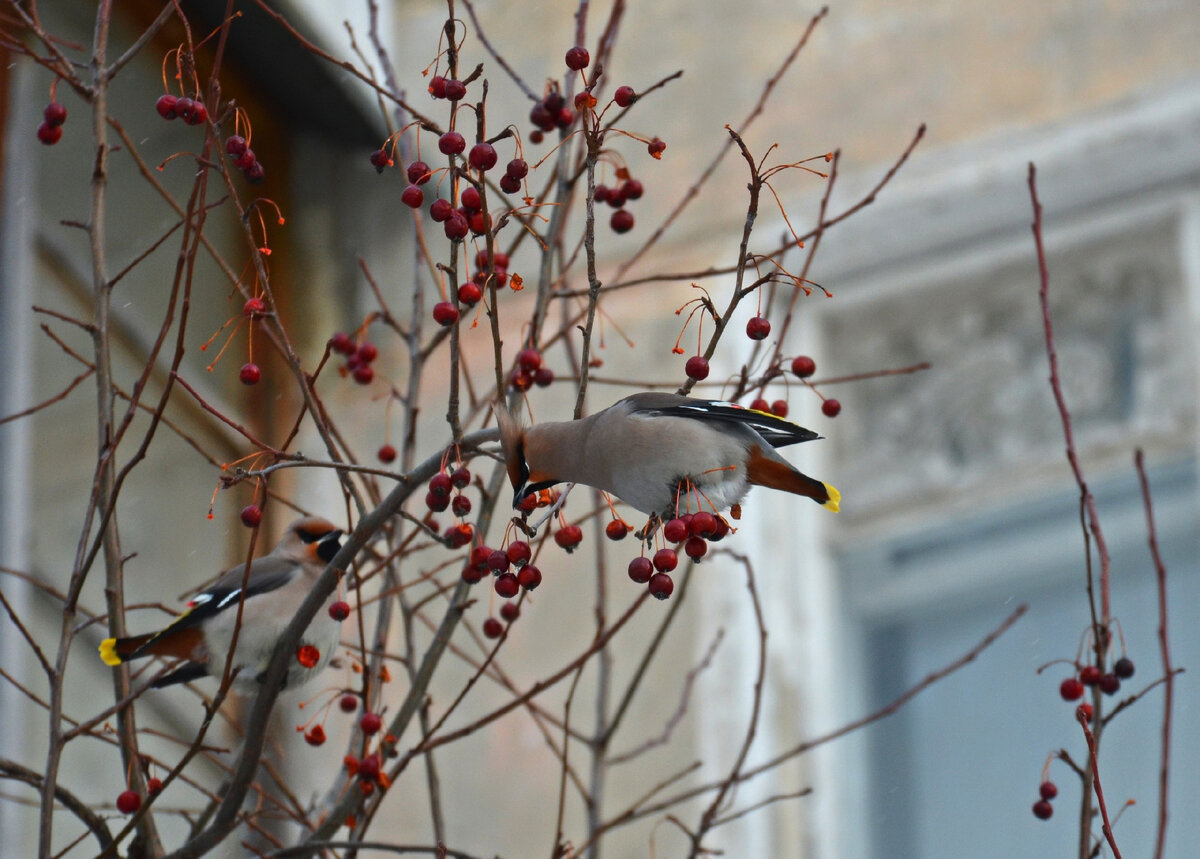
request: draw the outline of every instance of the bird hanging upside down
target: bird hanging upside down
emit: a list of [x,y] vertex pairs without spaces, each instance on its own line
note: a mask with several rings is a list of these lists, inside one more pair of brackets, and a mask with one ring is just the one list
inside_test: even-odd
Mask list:
[[[155,656],[188,660],[182,666],[153,683],[155,689],[209,676],[222,677],[237,621],[239,602],[244,601],[233,666],[241,669],[235,682],[242,688],[256,688],[269,665],[274,647],[322,572],[340,548],[341,530],[323,518],[307,517],[294,522],[271,553],[253,561],[243,596],[244,563],[226,571],[214,585],[193,597],[184,613],[161,631],[121,639],[110,638],[100,643],[100,657],[111,667],[133,659]],[[304,683],[326,666],[340,640],[340,624],[322,609],[308,627],[300,644],[316,648],[317,654],[303,662],[293,658],[284,684],[290,687]]]
[[841,495],[835,488],[798,471],[774,449],[819,438],[816,433],[775,416],[731,403],[690,398],[678,394],[650,392],[630,395],[602,411],[576,421],[542,423],[524,428],[504,409],[497,410],[503,452],[514,491],[514,509],[530,495],[562,482],[581,483],[609,492],[643,513],[670,519],[694,489],[717,513],[739,503],[753,484],[804,496],[837,513]]

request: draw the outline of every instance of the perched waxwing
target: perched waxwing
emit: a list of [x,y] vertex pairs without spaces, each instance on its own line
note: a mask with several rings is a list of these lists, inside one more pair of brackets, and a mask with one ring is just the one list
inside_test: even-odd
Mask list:
[[816,433],[775,416],[731,403],[689,398],[682,395],[650,392],[628,396],[602,411],[576,421],[541,423],[526,429],[502,408],[497,411],[502,447],[514,493],[514,509],[531,494],[563,482],[581,483],[609,492],[644,513],[670,518],[691,488],[698,491],[719,512],[739,503],[753,484],[809,497],[835,513],[839,508],[840,493],[829,485],[800,473],[774,449],[820,437]]
[[[339,549],[342,531],[323,518],[307,517],[292,523],[279,544],[267,555],[253,561],[247,581],[233,667],[240,668],[236,683],[243,688],[257,686],[268,666],[275,645],[322,572]],[[154,683],[157,688],[209,676],[222,677],[237,620],[245,569],[244,563],[229,570],[212,586],[192,597],[184,613],[161,631],[120,639],[108,638],[100,644],[100,657],[111,667],[130,660],[151,656],[188,660],[182,666]],[[299,686],[325,667],[339,643],[340,624],[331,618],[326,607],[313,620],[300,642],[318,648],[315,664],[306,667],[293,659],[285,682],[288,687]]]

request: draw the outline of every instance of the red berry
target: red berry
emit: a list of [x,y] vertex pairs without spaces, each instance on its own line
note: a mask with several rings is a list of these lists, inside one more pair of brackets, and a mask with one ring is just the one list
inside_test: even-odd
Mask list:
[[674,549],[665,548],[657,551],[652,559],[653,566],[659,572],[669,572],[675,569],[678,563],[678,556]]
[[509,601],[501,605],[500,614],[502,619],[510,623],[518,619],[520,612],[517,603]]
[[541,131],[548,131],[553,129],[555,125],[555,114],[550,111],[543,102],[537,102],[531,110],[529,118],[532,123]]
[[360,719],[360,727],[363,733],[368,736],[373,735],[381,729],[382,725],[382,720],[380,714],[368,712],[362,715]]
[[358,706],[358,696],[348,693],[341,696],[339,700],[339,707],[343,712],[350,713],[355,711]]
[[363,365],[361,364],[352,370],[352,377],[358,384],[367,385],[373,381],[374,375],[374,369],[369,365]]
[[433,98],[437,99],[446,98],[447,79],[444,76],[436,75],[430,79],[428,90]]
[[330,339],[329,344],[332,351],[345,355],[356,354],[356,348],[351,338],[343,332],[336,332]]
[[770,413],[770,404],[763,398],[759,397],[754,399],[749,406],[750,409],[761,412]]
[[368,364],[374,361],[378,356],[378,349],[374,344],[369,341],[364,341],[357,347],[356,354],[359,363]]
[[482,205],[481,197],[477,188],[469,185],[462,190],[460,197],[460,205],[467,211],[472,213],[480,210]]
[[248,182],[252,184],[261,184],[265,178],[265,169],[262,164],[257,161],[244,171],[244,175]]
[[116,801],[117,809],[122,813],[128,815],[137,812],[141,805],[141,797],[135,790],[126,790],[119,794]]
[[38,140],[45,145],[53,145],[61,140],[63,133],[62,127],[43,122],[37,127],[36,134]]
[[528,163],[523,159],[517,158],[510,161],[506,167],[506,175],[510,176],[518,180],[523,179],[528,174],[529,168]]
[[252,317],[263,314],[266,310],[265,302],[261,298],[253,297],[244,302],[243,314],[248,317]]
[[559,112],[556,119],[556,123],[559,128],[564,128],[568,127],[575,121],[576,115],[574,111],[566,107],[562,107]]
[[698,381],[705,379],[709,374],[710,369],[708,360],[701,355],[696,355],[689,358],[685,365],[685,372],[688,377]]
[[587,49],[581,46],[574,46],[567,51],[565,57],[565,62],[568,68],[577,71],[584,69],[590,64],[590,55]]
[[465,138],[459,132],[453,131],[449,131],[444,133],[439,137],[438,144],[439,151],[446,155],[457,155],[462,153],[465,149],[466,145]]
[[450,501],[449,497],[436,494],[432,492],[428,492],[425,499],[425,503],[428,509],[434,512],[440,512],[444,511],[448,508]]
[[527,591],[531,591],[535,589],[540,585],[542,578],[539,568],[532,564],[527,564],[521,567],[517,575],[518,584]]
[[467,282],[460,286],[457,293],[459,301],[464,304],[470,306],[476,304],[482,298],[482,292],[479,286],[473,282]]
[[46,123],[53,126],[60,126],[64,124],[67,117],[67,109],[60,103],[51,101],[45,108],[43,114]]
[[832,418],[840,414],[841,408],[840,402],[836,399],[825,399],[822,404],[822,413],[826,416]]
[[448,497],[451,493],[452,484],[449,476],[443,472],[439,472],[431,478],[428,485],[428,489],[430,493],[440,497]]
[[[468,523],[458,523],[450,527],[447,531],[447,540],[453,548],[460,548],[470,543],[473,537],[473,527]],[[437,531],[436,522],[431,522],[430,525],[435,532]]]
[[526,348],[518,353],[517,358],[517,363],[521,370],[527,374],[531,374],[537,370],[541,365],[542,361],[542,356],[536,349],[530,348]]
[[1063,699],[1067,701],[1073,701],[1079,699],[1084,693],[1084,684],[1074,677],[1070,677],[1062,681],[1060,685],[1060,694]]
[[704,556],[707,552],[707,543],[702,537],[692,536],[685,543],[684,550],[687,555],[694,560],[698,560]]
[[370,163],[376,168],[377,172],[381,174],[386,167],[393,165],[393,160],[383,148],[374,151],[370,154],[369,159]]
[[380,461],[385,464],[389,464],[396,459],[397,453],[394,447],[390,444],[384,444],[378,449],[377,456]]
[[364,757],[358,764],[357,776],[361,782],[374,782],[378,780],[381,770],[381,757],[377,754]]
[[623,194],[623,185],[619,187],[608,191],[605,201],[614,209],[620,209],[624,206],[626,199]]
[[444,233],[448,239],[455,240],[465,238],[470,229],[467,217],[461,211],[453,210],[444,223]]
[[681,518],[675,518],[666,523],[663,530],[664,539],[671,543],[679,543],[686,539],[689,535],[689,524]]
[[227,138],[225,146],[226,152],[231,156],[235,158],[243,153],[247,147],[247,142],[244,137],[235,134]]
[[457,489],[462,489],[469,485],[471,478],[471,472],[464,466],[458,466],[450,475],[451,485]]
[[1121,683],[1119,678],[1115,674],[1107,673],[1102,676],[1098,685],[1105,694],[1111,695],[1119,691]]
[[460,577],[469,584],[475,584],[481,581],[485,573],[485,570],[481,570],[477,567],[469,563],[464,566]]
[[453,303],[446,301],[435,303],[432,314],[435,321],[442,326],[449,326],[455,323],[459,317],[459,312]]
[[1050,802],[1044,799],[1041,799],[1033,804],[1032,809],[1034,816],[1042,820],[1048,820],[1053,814],[1053,808]]
[[618,541],[624,539],[630,531],[629,526],[624,522],[620,520],[612,520],[607,525],[605,531],[608,538],[614,541]]
[[423,190],[415,184],[407,186],[402,192],[401,197],[401,202],[413,209],[421,208],[424,198]]
[[622,234],[628,232],[634,227],[635,220],[633,214],[627,210],[623,209],[619,209],[613,213],[610,219],[610,226],[615,233]]
[[207,121],[208,117],[206,106],[201,102],[195,101],[189,115],[183,117],[186,123],[190,125],[200,125]]
[[519,590],[519,582],[517,576],[510,572],[505,572],[496,577],[494,587],[496,594],[505,599],[510,599],[516,596]]
[[454,101],[458,101],[465,97],[467,92],[467,87],[462,81],[455,79],[447,79],[445,83],[444,95],[447,100]]
[[349,604],[341,599],[330,604],[328,612],[331,618],[339,622],[343,621],[349,616],[351,609]]
[[509,543],[505,551],[508,562],[516,566],[521,567],[528,563],[532,556],[531,548],[527,542],[518,540]]
[[547,387],[553,382],[554,376],[553,371],[544,366],[537,369],[534,374],[534,383],[540,387]]
[[539,144],[543,142],[544,138],[544,134],[542,130],[539,129],[535,129],[530,132],[529,137],[530,142],[534,144]]
[[305,735],[305,739],[308,744],[315,747],[324,744],[327,738],[322,725],[316,723]]
[[251,148],[247,147],[238,155],[234,159],[235,166],[244,171],[247,171],[257,163],[257,159],[255,153]]
[[466,516],[471,512],[472,505],[469,497],[461,494],[454,496],[451,502],[451,508],[454,514],[461,518]]
[[177,99],[175,106],[175,114],[190,124],[190,118],[195,108],[195,103],[190,97],[182,97]]
[[510,558],[505,550],[496,549],[490,553],[487,563],[488,569],[495,573],[499,573],[508,572],[510,565]]
[[1126,657],[1122,657],[1116,661],[1113,668],[1113,672],[1118,678],[1127,679],[1133,676],[1135,672],[1135,667],[1133,661]]
[[468,155],[468,161],[473,168],[482,171],[486,171],[495,166],[498,160],[498,156],[494,148],[491,144],[485,142],[481,142],[474,145],[471,149]]
[[468,224],[471,232],[477,235],[483,235],[490,231],[492,222],[491,215],[485,215],[481,212],[473,212],[468,219]]
[[720,516],[716,517],[716,528],[712,534],[707,538],[710,542],[715,542],[719,541],[725,537],[730,533],[730,525]]
[[707,538],[715,532],[717,528],[717,520],[714,515],[706,511],[701,511],[694,514],[691,520],[688,524],[689,533],[693,536]]
[[665,600],[672,594],[674,585],[672,579],[666,572],[658,572],[653,575],[650,580],[648,586],[651,595],[660,600]]
[[810,356],[798,356],[791,362],[791,372],[800,378],[807,378],[814,374],[816,367],[815,362]]
[[620,194],[626,200],[633,200],[640,199],[644,193],[644,187],[641,181],[634,179],[628,179],[620,186]]
[[506,173],[499,181],[499,185],[502,191],[508,194],[512,194],[519,193],[521,189],[521,180],[514,177]]
[[147,791],[151,796],[155,796],[162,792],[163,786],[162,780],[156,777],[152,777],[147,782]]
[[637,583],[641,584],[648,583],[654,572],[652,561],[643,556],[632,559],[628,567],[628,574],[631,580]]
[[430,206],[430,217],[436,222],[444,222],[451,217],[454,211],[453,205],[447,200],[443,198],[436,198]]
[[582,531],[580,527],[576,525],[566,525],[559,529],[555,534],[555,542],[561,547],[570,552],[574,550],[582,540]]
[[497,618],[489,617],[483,622],[483,632],[486,637],[492,639],[497,639],[503,634],[504,628],[502,623]]
[[635,102],[638,97],[636,92],[631,86],[623,85],[616,89],[614,93],[614,100],[618,106],[624,108],[629,106]]
[[770,413],[781,418],[785,418],[788,413],[788,403],[784,400],[780,399],[772,402],[770,409]]
[[1049,800],[1053,799],[1057,796],[1058,792],[1057,786],[1052,781],[1046,781],[1040,784],[1039,791],[1042,799]]
[[1099,668],[1093,665],[1086,665],[1080,671],[1080,679],[1084,685],[1091,686],[1099,684],[1103,675]]
[[173,120],[178,116],[177,107],[178,98],[170,94],[165,94],[157,99],[155,107],[157,111],[164,119]]
[[666,143],[657,137],[655,137],[648,144],[647,149],[649,154],[656,159],[661,159],[662,154],[666,148]]
[[1077,718],[1081,716],[1089,723],[1092,721],[1093,715],[1093,706],[1089,703],[1085,702],[1078,705],[1076,712]]
[[410,184],[417,185],[422,185],[429,181],[431,177],[431,169],[424,161],[414,161],[407,166],[406,173],[407,178]]
[[771,328],[771,323],[765,318],[760,316],[756,316],[748,320],[746,327],[746,333],[749,339],[757,341],[763,340],[770,334]]
[[262,512],[260,507],[254,503],[243,508],[240,513],[240,517],[243,524],[247,527],[253,528],[258,526],[261,522],[262,518]]

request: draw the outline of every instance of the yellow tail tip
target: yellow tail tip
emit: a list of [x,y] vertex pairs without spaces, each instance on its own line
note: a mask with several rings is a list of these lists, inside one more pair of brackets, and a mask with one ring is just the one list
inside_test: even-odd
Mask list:
[[116,652],[116,638],[108,638],[101,642],[99,649],[100,657],[105,664],[111,666],[115,666],[121,664],[122,660]]
[[830,498],[821,506],[836,513],[840,511],[841,493],[834,487],[828,484],[824,484]]

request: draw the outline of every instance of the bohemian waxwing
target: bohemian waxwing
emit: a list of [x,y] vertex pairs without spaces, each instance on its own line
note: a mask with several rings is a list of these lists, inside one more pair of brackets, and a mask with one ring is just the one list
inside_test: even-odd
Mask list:
[[514,493],[514,509],[529,495],[562,482],[582,483],[609,492],[643,513],[669,518],[676,515],[676,504],[685,505],[688,488],[698,490],[718,512],[739,503],[753,484],[807,496],[836,513],[841,497],[834,487],[800,473],[776,452],[775,448],[819,438],[817,434],[773,415],[730,403],[690,398],[675,394],[650,392],[631,395],[600,412],[576,421],[541,423],[525,429],[502,408],[497,411],[502,447]]
[[[275,644],[325,568],[339,549],[342,531],[325,519],[309,517],[294,522],[271,553],[253,561],[246,588],[233,668],[240,668],[236,685],[255,688],[269,665]],[[101,659],[111,667],[132,659],[154,656],[189,660],[178,669],[153,683],[158,688],[207,676],[222,677],[238,615],[245,565],[241,564],[224,573],[216,583],[193,597],[184,613],[161,631],[125,638],[104,640],[99,647]],[[314,617],[301,642],[316,647],[320,654],[315,664],[307,668],[293,659],[285,683],[289,688],[304,683],[325,667],[339,643],[340,624],[329,616],[328,605]]]

